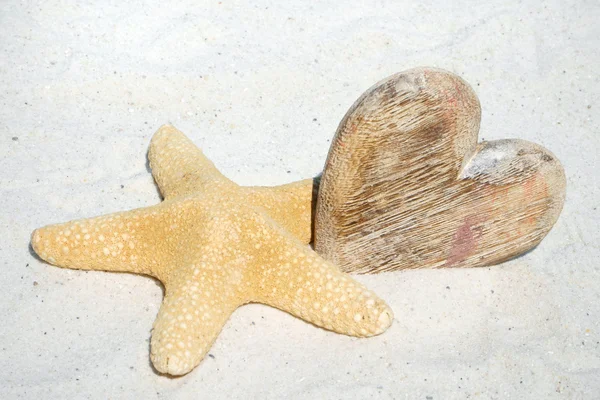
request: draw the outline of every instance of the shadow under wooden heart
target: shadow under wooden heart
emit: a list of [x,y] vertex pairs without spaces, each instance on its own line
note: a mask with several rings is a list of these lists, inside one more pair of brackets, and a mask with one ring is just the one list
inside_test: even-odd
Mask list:
[[539,145],[521,140],[512,139],[477,143],[481,111],[478,99],[469,85],[459,77],[443,70],[427,68],[417,68],[394,75],[376,84],[359,98],[344,117],[335,135],[321,180],[315,215],[315,247],[318,253],[336,264],[345,272],[362,273],[425,267],[468,267],[488,265],[504,261],[536,246],[549,231],[559,216],[565,198],[565,177],[563,168],[554,155]]

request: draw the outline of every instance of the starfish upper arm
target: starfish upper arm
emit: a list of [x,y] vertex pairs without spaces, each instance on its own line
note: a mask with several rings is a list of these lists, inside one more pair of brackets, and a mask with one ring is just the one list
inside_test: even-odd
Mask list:
[[223,184],[228,185],[235,184],[219,172],[214,165],[190,139],[171,125],[163,125],[153,136],[148,154],[153,176],[164,198],[168,199],[199,191],[203,186]]
[[311,242],[312,238],[312,220],[316,197],[316,192],[318,185],[318,178],[308,179],[274,187],[242,187],[243,192],[251,205],[258,206],[264,208],[268,215],[288,231],[302,242],[307,244]]

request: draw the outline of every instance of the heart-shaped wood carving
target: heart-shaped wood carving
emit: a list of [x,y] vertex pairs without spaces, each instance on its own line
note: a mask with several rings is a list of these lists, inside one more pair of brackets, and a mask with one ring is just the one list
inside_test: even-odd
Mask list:
[[563,168],[553,154],[539,145],[516,139],[477,142],[481,114],[479,102],[472,88],[458,76],[439,69],[419,68],[394,75],[378,83],[361,96],[344,117],[335,135],[321,180],[315,216],[315,248],[321,255],[337,264],[343,271],[361,273],[425,267],[467,267],[489,265],[504,261],[536,246],[549,231],[559,216],[565,198],[565,177]]

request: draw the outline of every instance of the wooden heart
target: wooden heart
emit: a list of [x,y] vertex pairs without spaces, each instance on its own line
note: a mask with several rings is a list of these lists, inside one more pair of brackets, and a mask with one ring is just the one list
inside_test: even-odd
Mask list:
[[315,215],[315,249],[323,256],[336,264],[345,272],[363,273],[423,267],[468,267],[488,265],[504,261],[536,246],[549,231],[557,219],[564,203],[565,177],[563,168],[554,155],[539,145],[517,139],[477,142],[481,112],[478,99],[470,86],[458,76],[439,69],[419,68],[394,75],[378,83],[361,96],[344,117],[335,135],[321,180]]

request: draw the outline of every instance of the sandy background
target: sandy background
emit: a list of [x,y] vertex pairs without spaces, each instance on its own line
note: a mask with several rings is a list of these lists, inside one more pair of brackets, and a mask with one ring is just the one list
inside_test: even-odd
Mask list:
[[[599,167],[600,5],[597,1],[476,1],[314,2],[303,1],[203,2],[191,1],[163,6],[157,1],[100,1],[95,4],[71,1],[0,1],[0,399],[30,398],[151,399],[223,398],[540,399],[592,399],[600,397]],[[147,167],[146,152],[152,133],[168,121],[189,135],[228,177],[243,185],[273,185],[310,177],[321,171],[334,131],[346,110],[364,90],[387,75],[419,65],[438,66],[462,75],[476,90],[484,108],[480,139],[516,137],[546,145],[563,162],[568,178],[567,204],[558,223],[538,249],[497,267],[467,270],[423,270],[357,277],[390,303],[396,316],[393,327],[380,337],[359,340],[318,329],[277,310],[254,304],[235,311],[207,358],[190,374],[177,380],[156,375],[149,363],[149,334],[163,294],[155,280],[134,275],[84,272],[58,269],[33,258],[28,247],[31,230],[42,225],[154,204],[160,199]]]

